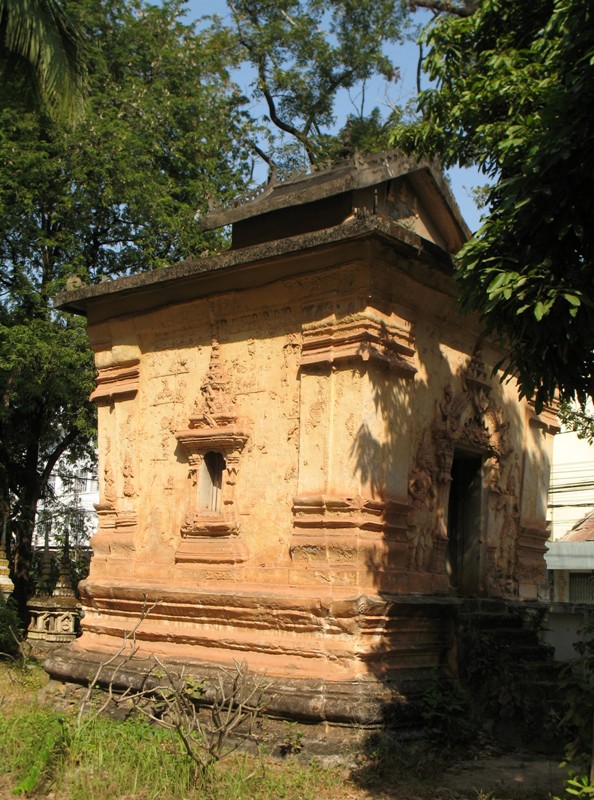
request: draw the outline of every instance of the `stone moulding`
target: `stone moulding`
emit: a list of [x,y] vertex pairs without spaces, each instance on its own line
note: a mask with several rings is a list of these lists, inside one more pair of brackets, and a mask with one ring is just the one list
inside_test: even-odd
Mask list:
[[544,406],[540,413],[537,413],[534,401],[529,401],[530,417],[529,424],[534,427],[539,428],[545,432],[553,435],[558,433],[560,429],[560,424],[557,407],[551,406]]
[[394,500],[374,500],[359,498],[345,498],[318,495],[293,498],[293,528],[290,549],[292,563],[291,574],[296,582],[321,584],[338,579],[345,583],[386,590],[395,589],[395,575],[405,570],[407,549],[406,522],[409,506]]
[[411,360],[416,351],[411,336],[407,328],[387,316],[373,310],[367,310],[351,314],[341,319],[334,314],[326,319],[303,325],[302,334],[301,367],[323,364],[332,364],[343,361],[362,360],[383,363],[395,372],[411,378],[417,371]]
[[190,417],[190,428],[176,432],[175,436],[191,459],[195,455],[199,455],[210,450],[214,450],[227,454],[227,458],[233,459],[234,454],[240,455],[243,448],[249,437],[248,433],[240,427],[230,426],[228,419],[221,419],[220,415],[214,419],[202,415]]
[[127,557],[135,551],[135,538],[137,533],[138,519],[136,512],[130,511],[117,511],[111,503],[96,503],[95,507],[98,518],[98,529],[91,539],[91,544],[94,556],[103,556],[112,555],[118,557]]
[[98,371],[95,390],[89,395],[91,400],[97,402],[112,402],[115,397],[120,397],[126,395],[135,395],[138,391],[139,386],[140,370],[139,359],[128,363],[112,367],[100,368]]
[[89,610],[83,622],[86,646],[72,645],[62,661],[59,652],[45,665],[53,678],[83,680],[89,665],[110,659],[114,644],[128,632],[149,604],[155,603],[135,633],[136,655],[126,666],[130,676],[120,676],[125,686],[139,679],[153,650],[169,663],[185,663],[198,674],[231,666],[234,660],[245,660],[254,673],[265,673],[275,687],[284,687],[280,698],[266,712],[317,721],[325,720],[336,723],[379,724],[388,704],[406,702],[405,693],[444,664],[451,646],[449,621],[456,601],[367,595],[334,587],[313,597],[308,590],[280,592],[277,587],[244,585],[238,588],[219,590],[119,585],[85,581],[81,588]]
[[385,532],[392,529],[397,530],[402,527],[398,522],[399,516],[407,512],[408,506],[393,500],[377,500],[319,495],[293,497],[293,523],[296,528],[357,528],[364,530]]

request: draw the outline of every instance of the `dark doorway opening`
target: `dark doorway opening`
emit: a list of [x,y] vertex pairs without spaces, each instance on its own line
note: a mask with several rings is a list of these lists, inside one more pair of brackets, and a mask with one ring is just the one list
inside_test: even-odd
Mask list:
[[480,571],[481,553],[481,521],[482,517],[481,498],[483,457],[478,454],[455,449],[452,464],[448,511],[448,532],[447,565],[451,588],[463,595],[478,595],[481,589]]

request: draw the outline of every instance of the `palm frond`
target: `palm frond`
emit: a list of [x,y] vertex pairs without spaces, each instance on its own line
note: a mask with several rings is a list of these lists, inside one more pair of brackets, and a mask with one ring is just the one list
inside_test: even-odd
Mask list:
[[86,83],[86,71],[84,55],[85,36],[79,26],[65,11],[59,0],[0,0],[0,67],[6,72],[22,69],[34,83],[34,90],[39,100],[50,114],[73,121],[80,115],[84,103]]

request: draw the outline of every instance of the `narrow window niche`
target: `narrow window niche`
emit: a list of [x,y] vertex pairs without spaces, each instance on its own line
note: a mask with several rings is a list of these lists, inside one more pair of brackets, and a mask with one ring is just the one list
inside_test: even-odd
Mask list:
[[[188,485],[187,508],[180,528],[181,538],[175,553],[175,561],[179,564],[217,565],[225,570],[231,570],[248,559],[247,545],[239,537],[240,529],[235,499],[235,488],[239,475],[241,454],[249,437],[244,427],[246,421],[238,419],[229,412],[216,412],[208,413],[197,411],[190,416],[189,427],[174,434],[188,457]],[[216,575],[220,576],[228,572],[216,571]],[[209,574],[208,579],[217,579]]]
[[223,456],[220,452],[210,451],[204,455],[200,471],[198,491],[198,510],[202,512],[211,513],[221,513],[221,500],[223,473],[226,468],[226,463]]

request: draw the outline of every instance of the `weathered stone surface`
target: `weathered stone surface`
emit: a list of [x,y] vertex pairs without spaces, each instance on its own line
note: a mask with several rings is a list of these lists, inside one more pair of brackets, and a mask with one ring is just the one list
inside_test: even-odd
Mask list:
[[[254,672],[267,674],[278,683],[278,713],[308,719],[376,723],[393,703],[400,707],[406,681],[451,664],[451,610],[461,595],[532,599],[544,590],[546,474],[555,419],[519,399],[513,381],[501,384],[491,370],[500,358],[496,346],[482,338],[476,319],[459,317],[449,252],[464,239],[464,227],[429,167],[410,164],[391,175],[391,161],[351,167],[351,174],[311,179],[291,188],[301,209],[299,221],[291,221],[291,205],[266,199],[266,213],[236,217],[254,227],[254,243],[241,248],[245,226],[231,252],[75,292],[61,299],[64,308],[87,313],[98,372],[100,498],[90,577],[81,587],[85,610],[82,639],[65,654],[51,658],[47,667],[56,677],[82,679],[88,666],[115,652],[143,615],[135,636],[139,658],[152,654],[208,668],[245,660]],[[353,194],[336,200],[345,218],[325,229],[315,229],[350,179]]]

